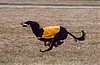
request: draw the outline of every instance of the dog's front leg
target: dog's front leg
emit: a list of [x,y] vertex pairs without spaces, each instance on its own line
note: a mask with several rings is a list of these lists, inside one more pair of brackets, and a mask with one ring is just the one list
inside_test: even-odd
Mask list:
[[47,46],[46,42],[44,42],[44,46]]
[[51,43],[48,43],[44,42],[44,46],[50,46]]

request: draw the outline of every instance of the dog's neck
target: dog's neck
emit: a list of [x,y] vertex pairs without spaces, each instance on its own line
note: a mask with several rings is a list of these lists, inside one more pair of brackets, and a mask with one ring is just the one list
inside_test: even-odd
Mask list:
[[41,37],[43,33],[43,29],[39,27],[34,27],[34,29],[32,25],[31,28],[33,32],[36,36],[37,37]]

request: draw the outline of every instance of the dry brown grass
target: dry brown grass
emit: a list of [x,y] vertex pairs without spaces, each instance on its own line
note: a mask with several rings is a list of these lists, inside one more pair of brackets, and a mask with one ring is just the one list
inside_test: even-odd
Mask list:
[[0,0],[0,4],[22,4],[35,5],[33,4],[38,5],[100,5],[100,1],[98,0]]
[[[0,65],[98,65],[100,64],[99,60],[100,62],[100,9],[2,9],[4,8],[0,9]],[[73,33],[74,35],[79,36],[80,36],[80,30],[83,29],[86,33],[86,40],[82,42],[74,42],[72,37],[70,35],[65,41],[65,43],[49,52],[43,53],[39,52],[40,47],[42,50],[43,48],[43,42],[37,41],[37,40],[32,32],[30,28],[24,28],[20,26],[20,23],[28,20],[34,20],[39,22],[43,28],[43,26],[54,25],[59,25],[63,26],[69,31]],[[36,44],[37,43],[39,44]]]

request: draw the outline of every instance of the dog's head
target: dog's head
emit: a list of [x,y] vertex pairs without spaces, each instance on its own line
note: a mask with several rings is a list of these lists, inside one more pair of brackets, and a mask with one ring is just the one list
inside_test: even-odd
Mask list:
[[36,27],[40,27],[40,26],[37,22],[33,21],[26,21],[28,22],[24,22],[20,24],[24,27],[30,27],[28,26]]

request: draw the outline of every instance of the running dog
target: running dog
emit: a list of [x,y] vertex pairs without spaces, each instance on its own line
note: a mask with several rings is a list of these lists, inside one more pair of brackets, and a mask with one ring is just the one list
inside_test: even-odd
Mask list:
[[[24,22],[20,24],[24,27],[26,27],[30,26],[33,32],[38,39],[38,40],[43,41],[45,46],[49,46],[49,48],[43,51],[40,49],[40,52],[44,52],[52,50],[53,46],[57,47],[63,43],[65,43],[61,41],[65,39],[66,39],[68,35],[68,34],[72,36],[77,43],[78,39],[80,41],[84,41],[85,39],[85,33],[82,29],[82,36],[78,38],[78,37],[75,36],[66,30],[64,27],[60,26],[50,26],[42,28],[41,27],[37,22],[33,21],[26,21],[28,22]],[[48,42],[50,43],[47,43]]]

